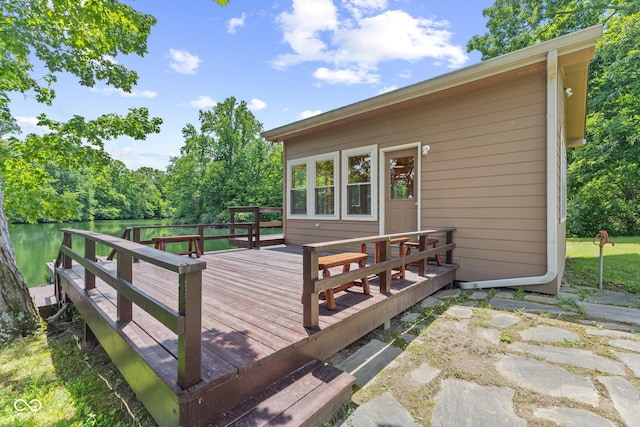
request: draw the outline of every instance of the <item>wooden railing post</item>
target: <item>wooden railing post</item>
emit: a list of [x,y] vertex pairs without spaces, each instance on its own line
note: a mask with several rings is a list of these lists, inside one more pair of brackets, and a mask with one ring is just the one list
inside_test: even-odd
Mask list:
[[[118,252],[117,263],[117,277],[123,279],[132,284],[132,262],[133,260],[131,255],[123,252]],[[123,295],[119,289],[117,292],[117,322],[127,322],[132,320],[132,302]]]
[[133,241],[137,243],[138,243],[141,241],[140,234],[141,236],[141,232],[140,228],[136,227],[134,227],[133,230]]
[[253,206],[252,209],[254,217],[254,228],[255,236],[254,245],[257,247],[261,246],[260,245],[260,207],[258,206]]
[[[426,257],[421,259],[418,262],[418,272],[419,276],[424,277],[427,271],[427,259]],[[419,246],[418,251],[421,252],[426,250],[427,248],[427,234],[421,234],[419,237]]]
[[203,225],[199,225],[198,227],[199,241],[199,245],[200,251],[203,255],[204,253],[204,242],[205,242],[204,238],[205,226]]
[[[390,289],[392,277],[392,273],[391,269],[386,269],[386,270],[378,274],[380,283],[379,287],[381,293],[390,293]],[[384,262],[390,259],[391,252],[391,248],[390,239],[387,238],[386,241],[382,242],[378,244],[379,252],[379,262]]]
[[[96,241],[89,239],[85,239],[85,258],[91,261],[96,261]],[[85,269],[85,289],[91,289],[95,288],[95,274]]]
[[248,245],[249,248],[252,248],[257,247],[257,246],[254,241],[253,236],[253,224],[249,224],[251,223],[247,224]]
[[235,234],[235,226],[234,228],[235,220],[235,212],[236,214],[235,208],[230,207],[229,210],[230,220],[229,218],[230,223],[230,227],[229,233],[231,234]]
[[[446,232],[446,243],[449,244],[453,243],[453,230],[450,230]],[[448,250],[446,253],[446,264],[451,264],[453,263],[453,259],[452,250]]]
[[201,313],[202,275],[201,271],[186,273],[179,274],[179,313],[185,317],[185,325],[184,332],[178,336],[178,384],[185,389],[200,382],[201,378]]
[[[63,253],[62,260],[62,267],[65,269],[71,269],[72,267],[72,260],[68,255],[64,254]],[[63,238],[63,245],[69,248],[72,248],[72,238],[71,234],[65,232]]]
[[302,296],[303,310],[303,326],[307,328],[319,328],[319,295],[315,292],[314,283],[318,278],[318,254],[313,248],[303,247],[303,292]]

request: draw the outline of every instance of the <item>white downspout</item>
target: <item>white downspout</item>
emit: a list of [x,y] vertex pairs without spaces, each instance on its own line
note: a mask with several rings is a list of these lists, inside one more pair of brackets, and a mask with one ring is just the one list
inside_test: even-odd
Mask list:
[[558,209],[558,188],[557,167],[558,133],[557,129],[558,123],[558,50],[548,51],[547,58],[547,151],[546,156],[547,214],[547,270],[544,275],[480,281],[460,282],[460,289],[508,287],[535,285],[544,285],[556,279],[558,272],[558,253],[557,249],[558,223],[557,215]]

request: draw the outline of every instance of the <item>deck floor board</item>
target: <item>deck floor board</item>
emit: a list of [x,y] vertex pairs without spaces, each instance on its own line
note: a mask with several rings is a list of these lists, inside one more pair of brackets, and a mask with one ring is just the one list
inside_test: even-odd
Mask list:
[[[283,369],[281,364],[302,363],[326,351],[315,343],[318,330],[309,330],[303,327],[302,282],[302,252],[300,247],[287,247],[283,245],[251,249],[237,249],[203,254],[201,259],[208,264],[202,275],[202,382],[185,397],[181,395],[177,382],[178,337],[173,332],[138,307],[133,307],[133,321],[123,325],[116,323],[117,292],[101,280],[96,279],[96,288],[82,293],[96,309],[115,328],[157,374],[182,399],[206,399],[210,390],[234,380],[240,385],[251,383],[261,365],[268,370],[271,362]],[[415,270],[408,270],[405,280],[393,279],[390,294],[380,294],[377,277],[370,278],[371,294],[365,296],[359,286],[336,294],[336,310],[328,311],[325,301],[320,301],[319,312],[320,331],[335,335],[340,344],[355,332],[345,335],[343,326],[351,321],[357,331],[381,319],[378,307],[417,284],[424,283],[427,278],[418,276]],[[178,310],[178,275],[141,261],[133,264],[133,285],[168,307]],[[84,285],[84,269],[74,264],[73,270],[64,270],[64,274],[81,291]],[[429,265],[428,279],[455,270],[455,266],[436,267]],[[101,263],[107,270],[115,271],[117,264],[115,260]],[[364,312],[370,312],[366,320],[354,320]],[[241,379],[244,372],[250,372],[250,379]],[[258,374],[264,380],[274,374]]]

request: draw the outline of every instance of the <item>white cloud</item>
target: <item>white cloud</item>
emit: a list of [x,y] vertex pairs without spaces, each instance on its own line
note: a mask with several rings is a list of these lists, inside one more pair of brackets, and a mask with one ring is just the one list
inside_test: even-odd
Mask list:
[[187,51],[183,50],[170,49],[169,52],[171,59],[170,67],[177,72],[183,74],[195,74],[196,70],[200,64],[201,60],[198,56],[194,55]]
[[94,87],[89,90],[94,92],[98,92],[107,95],[118,94],[123,97],[149,98],[150,99],[155,98],[158,94],[157,92],[148,90],[134,90],[129,93],[119,88],[108,87],[98,88]]
[[337,31],[339,22],[336,8],[331,0],[293,0],[293,13],[285,12],[278,16],[278,21],[282,28],[284,41],[288,43],[294,52],[293,54],[280,55],[273,64],[277,68],[285,68],[290,65],[307,61],[318,60],[329,61],[331,56],[327,49],[327,44],[321,39],[321,32]]
[[348,85],[362,83],[368,83],[373,84],[378,83],[380,79],[380,75],[376,74],[371,74],[365,69],[341,69],[331,70],[325,67],[320,67],[312,75],[319,80],[332,84],[346,84]]
[[293,0],[292,10],[279,15],[278,19],[285,41],[292,51],[278,56],[272,63],[275,68],[282,69],[305,62],[318,62],[326,64],[315,71],[314,76],[326,82],[350,84],[361,83],[373,84],[379,82],[380,76],[375,73],[380,63],[399,60],[413,62],[430,58],[452,68],[462,67],[469,59],[462,46],[451,44],[452,35],[448,22],[412,16],[401,10],[388,10],[388,0],[342,0],[342,9],[338,9],[332,0]]
[[231,34],[235,34],[236,32],[236,28],[241,27],[243,27],[245,22],[246,14],[243,12],[240,18],[231,18],[227,23],[227,33]]
[[247,108],[251,111],[259,111],[265,109],[267,105],[265,102],[259,99],[255,98],[254,98],[248,103]]
[[313,111],[309,110],[305,110],[298,115],[298,119],[300,120],[304,119],[321,114],[323,112],[320,110],[315,110]]
[[189,105],[196,108],[202,109],[216,106],[217,102],[210,97],[208,96],[200,96],[195,100],[189,101]]
[[23,133],[35,133],[41,135],[50,131],[50,129],[46,126],[38,126],[39,119],[37,117],[29,116],[16,116],[15,118],[18,125]]
[[411,70],[407,69],[403,69],[402,71],[398,73],[398,77],[405,79],[411,78],[412,74]]
[[385,87],[378,92],[378,94],[381,94],[393,91],[399,88],[398,87],[397,85],[396,85],[392,85],[394,86]]

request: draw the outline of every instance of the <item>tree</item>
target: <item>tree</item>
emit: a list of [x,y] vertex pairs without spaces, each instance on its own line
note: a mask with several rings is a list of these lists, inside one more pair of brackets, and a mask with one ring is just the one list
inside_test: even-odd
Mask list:
[[[15,256],[9,239],[7,221],[3,206],[4,194],[10,194],[13,199],[33,201],[19,209],[26,220],[33,220],[44,213],[56,219],[64,209],[64,202],[47,188],[51,178],[44,166],[53,159],[65,167],[76,167],[104,160],[103,141],[126,135],[143,140],[148,133],[158,132],[161,119],[149,117],[147,109],[131,109],[127,115],[107,114],[91,120],[76,115],[66,122],[58,122],[41,115],[39,124],[49,128],[49,132],[42,136],[31,134],[22,139],[9,135],[17,130],[9,106],[10,95],[16,93],[34,96],[38,102],[49,105],[55,100],[54,86],[59,73],[67,72],[77,77],[80,85],[93,86],[97,80],[129,92],[136,83],[137,74],[112,60],[117,54],[136,54],[142,56],[147,52],[147,38],[155,19],[115,0],[101,0],[82,2],[71,0],[4,0],[0,5],[0,119],[0,283],[0,343],[35,330],[38,325],[37,316],[26,285],[15,264]],[[36,70],[45,69],[43,76]]]
[[182,132],[186,142],[181,149],[181,157],[172,158],[168,169],[167,186],[167,197],[176,209],[175,218],[182,223],[212,222],[223,221],[228,218],[227,206],[238,205],[281,205],[281,146],[269,144],[259,136],[262,126],[248,109],[245,101],[237,102],[234,97],[230,97],[210,110],[200,111],[200,130],[190,124],[186,125]]
[[640,231],[640,104],[640,77],[637,65],[640,61],[640,3],[633,0],[496,0],[493,7],[483,10],[484,16],[489,17],[486,34],[473,37],[466,46],[468,50],[479,50],[486,59],[600,23],[605,24],[605,33],[596,46],[596,56],[590,66],[587,126],[587,144],[583,147],[570,149],[568,153],[568,232],[573,235],[592,236],[603,228],[615,235],[636,234]]

